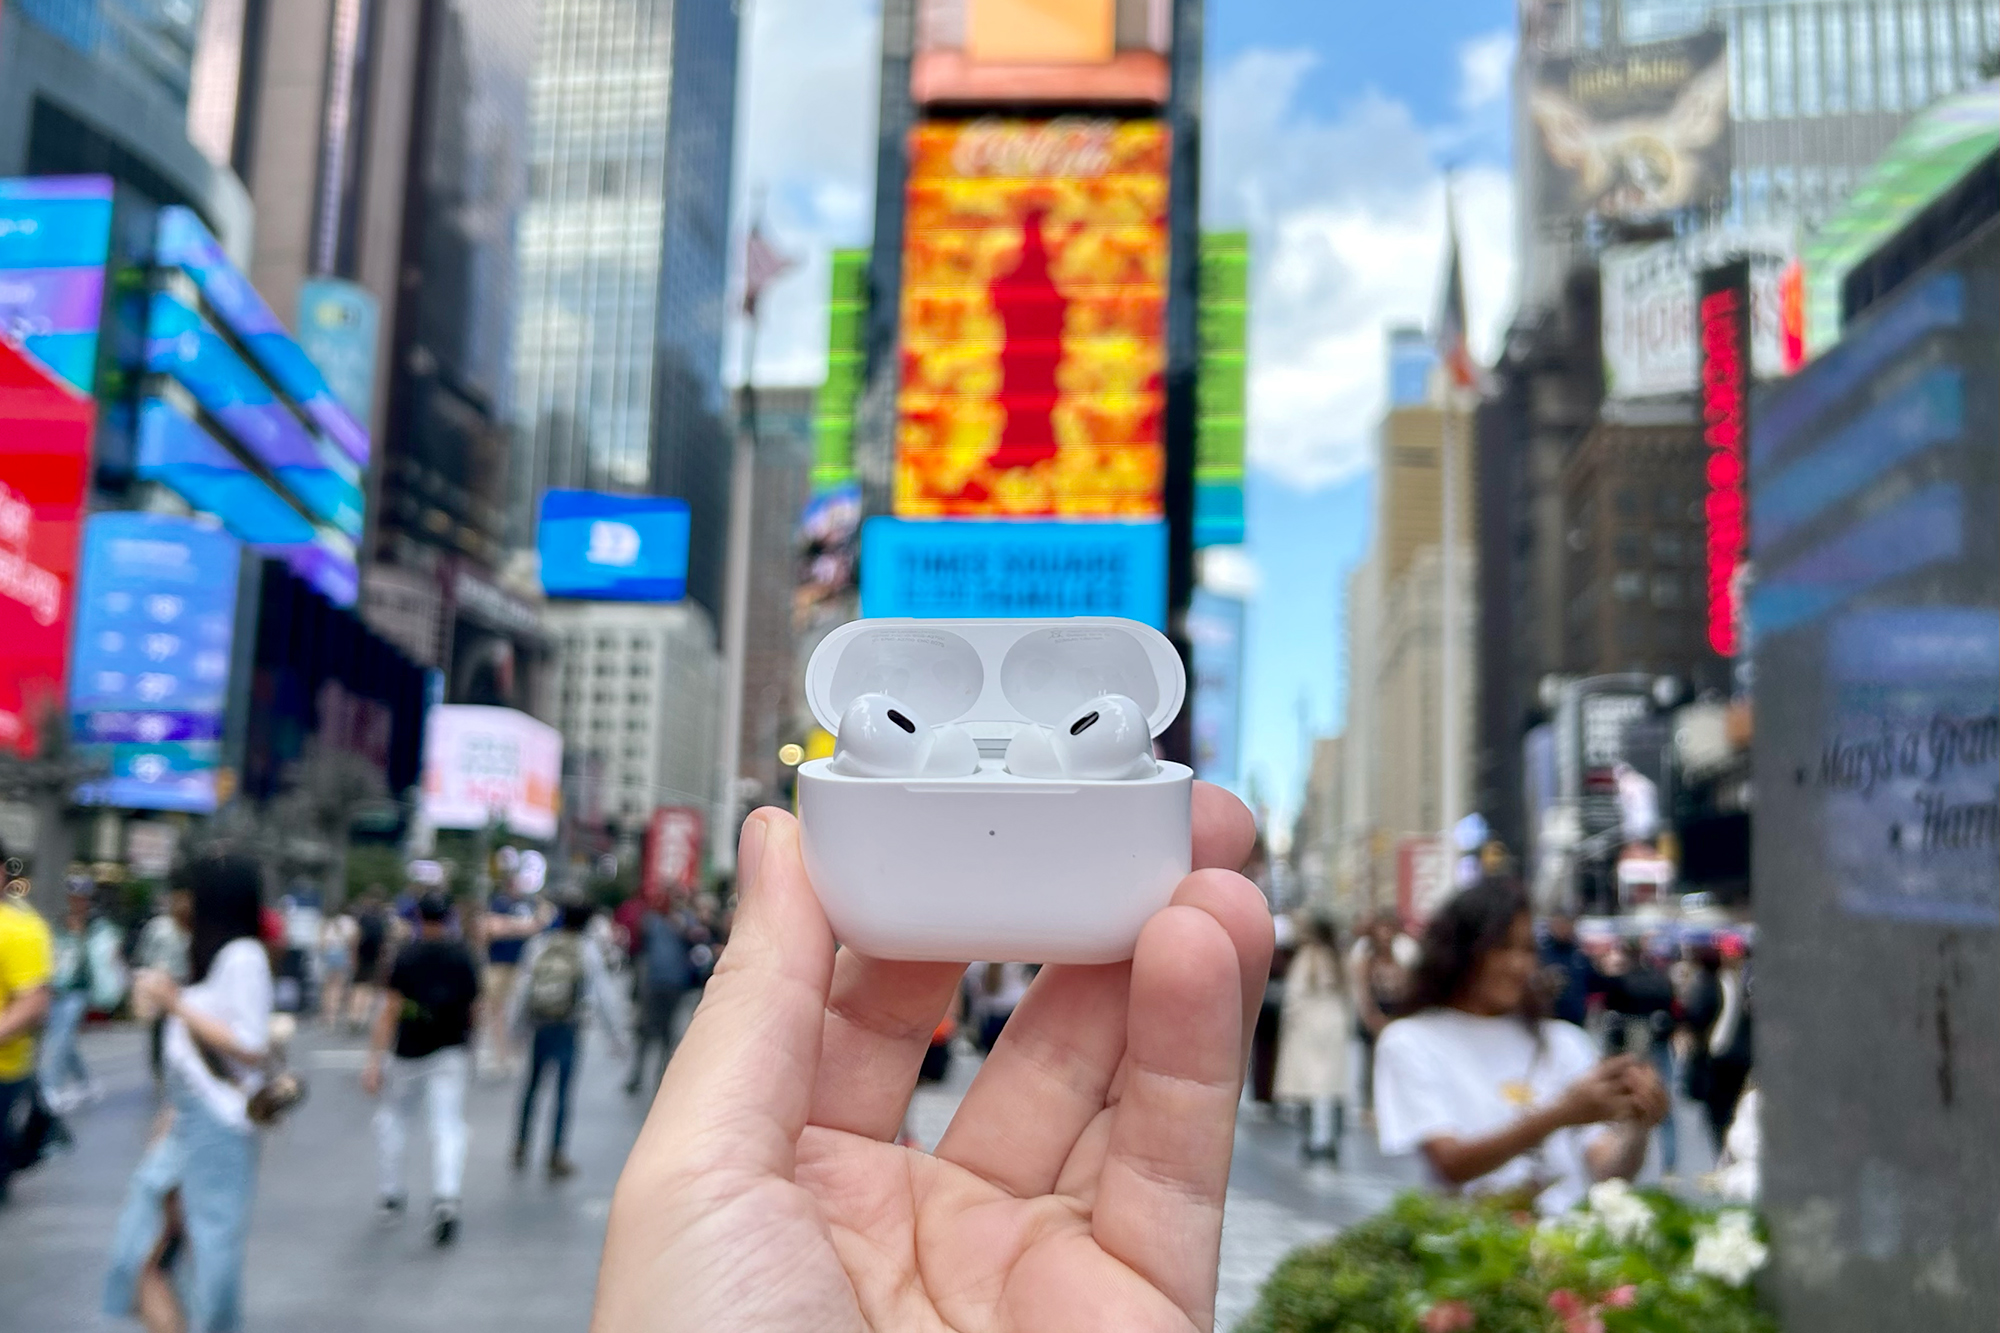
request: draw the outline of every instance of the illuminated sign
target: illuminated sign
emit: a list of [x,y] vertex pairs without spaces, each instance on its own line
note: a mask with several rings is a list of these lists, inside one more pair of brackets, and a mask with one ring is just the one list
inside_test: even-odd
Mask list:
[[164,483],[198,510],[217,516],[234,535],[255,543],[290,543],[312,541],[314,526],[246,467],[244,463],[183,412],[162,399],[150,398],[141,403],[135,472],[140,478]]
[[85,526],[84,568],[70,700],[76,738],[83,755],[103,761],[108,772],[79,791],[81,801],[130,808],[212,812],[217,803],[216,779],[224,733],[242,546],[234,537],[192,520],[157,514],[110,512],[94,515]]
[[377,346],[380,322],[379,305],[374,296],[358,284],[337,278],[317,277],[302,283],[299,295],[299,345],[323,374],[331,389],[350,414],[365,421],[373,410]]
[[365,467],[371,454],[368,433],[334,394],[321,370],[284,328],[251,283],[231,265],[218,244],[191,210],[176,205],[161,210],[156,234],[156,262],[163,267],[182,269],[194,282],[204,300],[229,331],[239,339],[264,373],[298,404],[310,421],[342,450],[355,465]]
[[1734,656],[1737,646],[1737,578],[1746,545],[1746,516],[1744,486],[1750,358],[1750,266],[1742,259],[1702,273],[1697,309],[1700,337],[1703,436],[1707,449],[1707,625],[1709,646],[1722,657]]
[[537,539],[543,588],[549,597],[615,601],[670,602],[685,597],[690,527],[690,507],[682,500],[663,497],[618,495],[584,491],[554,490],[544,493]]
[[700,887],[705,820],[703,812],[698,808],[661,806],[655,809],[648,828],[647,851],[642,873],[642,892],[649,901],[662,892],[685,897]]
[[112,221],[112,181],[106,176],[0,179],[0,334],[24,347],[61,378],[87,394],[93,393]]
[[989,120],[922,125],[912,132],[903,269],[901,356],[894,509],[902,517],[1158,518],[1163,512],[1165,456],[1163,437],[1169,132],[1158,122],[1073,118],[1048,121]]
[[43,710],[60,713],[67,665],[82,509],[87,487],[95,413],[92,402],[66,387],[32,357],[0,338],[0,645],[0,751],[33,752]]
[[1137,620],[1163,630],[1166,622],[1167,531],[1164,522],[909,522],[879,516],[865,521],[862,536],[862,615],[871,618],[986,618],[1112,616]]
[[364,525],[360,473],[354,462],[307,429],[287,406],[207,321],[175,293],[163,291],[152,296],[147,331],[147,369],[177,379],[234,440],[268,467],[308,511],[351,538],[359,538]]
[[1172,6],[1152,0],[927,0],[917,7],[916,45],[910,85],[916,103],[1023,105],[1048,102],[1159,107],[1167,102],[1171,84],[1167,59],[1172,37]]
[[557,831],[562,742],[559,732],[524,713],[500,707],[437,705],[429,710],[425,731],[423,797],[424,816],[437,828],[483,829],[496,820],[526,837],[552,839]]

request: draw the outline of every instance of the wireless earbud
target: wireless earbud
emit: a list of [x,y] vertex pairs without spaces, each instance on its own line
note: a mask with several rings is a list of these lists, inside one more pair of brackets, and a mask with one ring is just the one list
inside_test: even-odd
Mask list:
[[963,777],[977,773],[979,758],[976,744],[963,728],[953,725],[933,727],[905,703],[880,693],[863,695],[853,700],[842,714],[831,771],[850,776],[880,778],[911,777]]
[[1152,777],[1160,770],[1152,752],[1152,738],[1146,715],[1132,699],[1121,695],[1104,695],[1086,702],[1052,728],[1032,728],[1018,734],[1010,743],[1006,755],[1006,770],[1016,776],[1121,781]]

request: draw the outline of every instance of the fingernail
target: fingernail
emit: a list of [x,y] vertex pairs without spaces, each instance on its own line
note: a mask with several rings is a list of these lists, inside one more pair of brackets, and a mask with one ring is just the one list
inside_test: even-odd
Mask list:
[[751,888],[755,884],[768,833],[768,821],[754,815],[745,822],[740,836],[737,860],[737,883],[739,892]]

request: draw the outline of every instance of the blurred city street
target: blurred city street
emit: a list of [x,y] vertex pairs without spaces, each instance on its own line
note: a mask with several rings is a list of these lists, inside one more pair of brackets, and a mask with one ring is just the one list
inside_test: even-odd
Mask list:
[[[507,1160],[519,1084],[481,1078],[468,1102],[471,1138],[462,1235],[449,1251],[433,1247],[426,1226],[422,1134],[413,1135],[412,1208],[398,1224],[377,1219],[371,1109],[357,1082],[364,1049],[359,1039],[314,1031],[301,1038],[297,1066],[311,1081],[310,1101],[265,1143],[245,1286],[247,1324],[299,1333],[360,1329],[386,1333],[469,1326],[492,1332],[581,1328],[587,1320],[611,1192],[645,1111],[644,1102],[623,1096],[620,1067],[599,1044],[584,1059],[577,1075],[570,1148],[578,1173],[552,1185],[538,1167],[516,1175]],[[7,1328],[59,1333],[124,1326],[97,1313],[108,1239],[150,1123],[152,1096],[141,1031],[124,1024],[87,1034],[82,1050],[106,1095],[71,1119],[78,1149],[14,1183],[15,1201],[0,1214],[0,1290],[7,1292]],[[1349,1134],[1349,1166],[1301,1165],[1297,1130],[1246,1109],[1239,1125],[1223,1250],[1217,1327],[1227,1329],[1253,1304],[1258,1286],[1283,1254],[1375,1212],[1412,1181]],[[945,1084],[919,1089],[909,1126],[925,1142],[936,1142],[979,1064],[961,1052]]]

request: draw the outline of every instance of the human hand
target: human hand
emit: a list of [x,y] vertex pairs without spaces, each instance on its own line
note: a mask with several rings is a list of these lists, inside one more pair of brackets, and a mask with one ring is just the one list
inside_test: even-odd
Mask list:
[[1626,1075],[1626,1090],[1632,1106],[1630,1118],[1634,1123],[1648,1129],[1661,1123],[1671,1111],[1671,1099],[1667,1089],[1654,1067],[1634,1059]]
[[149,1019],[154,1016],[171,1012],[179,998],[179,987],[163,969],[145,968],[134,972],[130,988],[134,1009],[144,1018]]
[[1631,1077],[1640,1069],[1639,1063],[1627,1054],[1604,1060],[1569,1086],[1554,1106],[1562,1125],[1581,1126],[1635,1118],[1636,1104]]
[[383,1085],[383,1073],[379,1056],[371,1052],[362,1070],[360,1080],[364,1093],[371,1097],[379,1096]]
[[1257,889],[1237,874],[1255,839],[1250,815],[1228,794],[1198,783],[1194,796],[1194,865],[1171,905],[1148,922],[1131,963],[1042,968],[933,1155],[894,1144],[929,1038],[957,992],[963,965],[885,962],[836,948],[803,869],[794,819],[760,809],[745,824],[738,870],[744,896],[730,943],[670,1067],[614,1195],[592,1326],[594,1333],[858,1333],[862,1330],[1207,1330],[1212,1327],[1222,1213],[1247,1036],[1262,995],[1273,942],[1270,913]]

